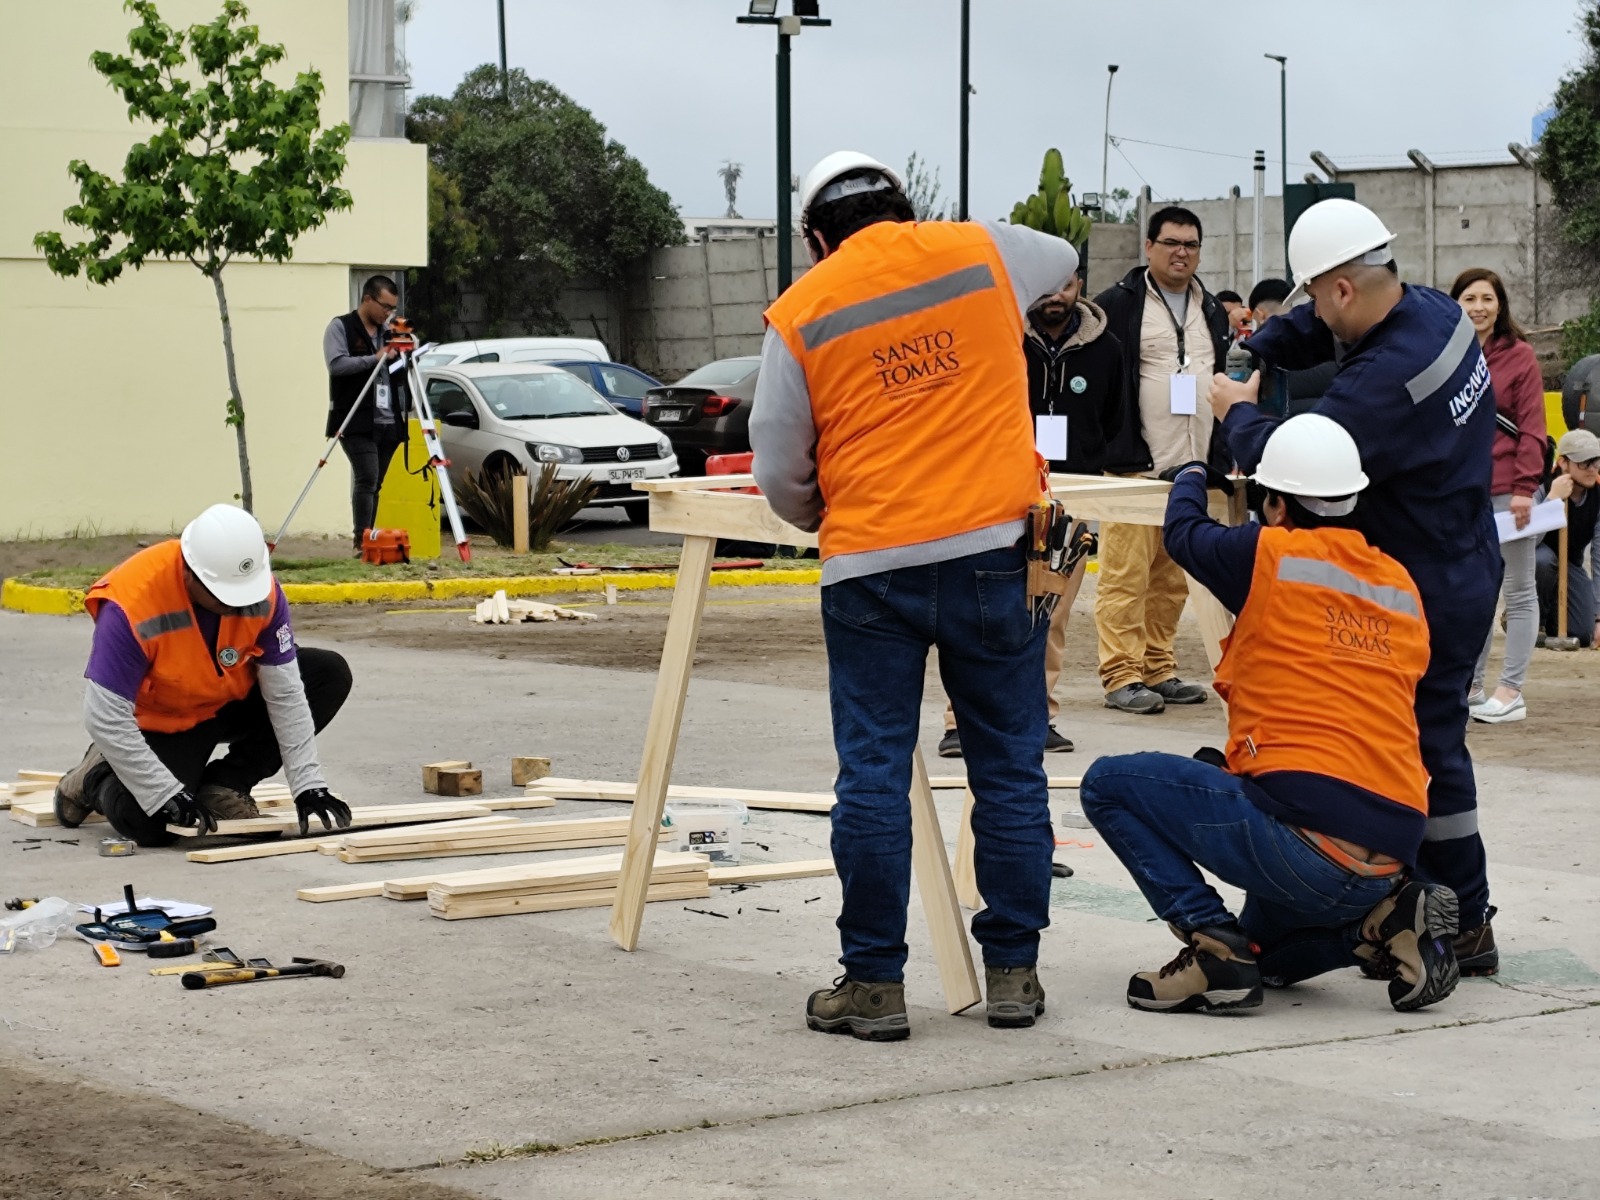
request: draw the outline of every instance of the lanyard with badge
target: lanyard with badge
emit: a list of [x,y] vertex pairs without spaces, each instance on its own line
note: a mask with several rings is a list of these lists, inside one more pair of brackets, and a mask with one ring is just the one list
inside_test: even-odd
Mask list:
[[1052,354],[1052,361],[1047,365],[1045,390],[1048,397],[1049,408],[1047,414],[1036,414],[1035,419],[1036,452],[1048,461],[1059,462],[1068,458],[1068,419],[1066,415],[1056,415],[1055,408],[1052,378],[1059,365],[1059,359]]
[[[1189,364],[1184,326],[1179,321],[1164,293],[1157,292],[1161,307],[1172,323],[1176,337],[1178,350],[1179,373],[1169,376],[1170,411],[1172,415],[1192,416],[1197,414],[1197,377],[1185,373]],[[1194,299],[1185,287],[1185,294],[1192,305]]]

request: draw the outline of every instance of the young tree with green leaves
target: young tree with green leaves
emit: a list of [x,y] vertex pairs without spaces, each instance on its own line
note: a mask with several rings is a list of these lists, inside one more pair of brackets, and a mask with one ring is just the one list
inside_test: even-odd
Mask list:
[[[1547,125],[1540,140],[1539,171],[1548,182],[1556,205],[1562,215],[1562,238],[1590,265],[1600,260],[1600,3],[1592,1],[1585,6],[1580,19],[1580,35],[1585,47],[1582,61],[1559,82],[1554,99],[1555,115]],[[1600,296],[1595,296],[1588,316],[1564,323],[1562,334],[1562,353],[1569,362],[1600,351]]]
[[434,204],[430,206],[429,268],[411,273],[408,311],[431,337],[449,337],[460,316],[463,294],[482,295],[488,319],[470,335],[567,333],[558,303],[562,289],[578,274],[613,282],[623,279],[629,265],[655,249],[684,242],[682,223],[668,195],[651,184],[644,166],[615,141],[589,111],[550,84],[513,68],[502,99],[499,68],[487,64],[470,72],[450,97],[422,96],[414,102],[407,127],[410,139],[428,144]]
[[323,224],[331,212],[352,207],[349,192],[336,185],[345,165],[348,125],[322,130],[319,107],[324,85],[317,71],[300,72],[291,87],[279,87],[266,74],[286,57],[283,45],[263,44],[241,0],[225,0],[216,19],[181,30],[164,23],[153,0],[126,0],[124,7],[140,21],[128,34],[129,55],[95,52],[90,63],[127,102],[130,122],[155,126],[154,136],[129,148],[120,181],[76,159],[67,168],[79,187],[80,202],[64,210],[64,221],[89,236],[70,245],[57,231],[40,232],[33,241],[54,273],[106,285],[150,259],[186,260],[212,283],[218,305],[229,390],[225,420],[236,432],[243,508],[252,510],[253,498],[243,399],[238,376],[223,270],[237,257],[286,262],[299,235]]

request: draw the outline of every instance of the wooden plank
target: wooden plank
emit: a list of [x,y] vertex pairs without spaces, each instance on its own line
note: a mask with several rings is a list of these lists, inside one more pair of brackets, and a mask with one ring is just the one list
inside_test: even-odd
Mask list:
[[32,769],[25,769],[15,772],[16,781],[44,781],[55,785],[65,773]]
[[530,514],[528,477],[520,472],[512,476],[513,553],[526,555],[529,551],[529,520]]
[[381,828],[346,834],[338,840],[340,848],[395,845],[428,840],[440,836],[468,835],[468,831],[477,832],[506,829],[522,829],[535,824],[513,816],[493,814],[456,821],[444,821],[412,826]]
[[[340,850],[337,856],[344,863],[360,863],[516,853],[538,853],[551,851],[625,846],[627,836],[626,832],[607,835],[575,836],[567,839],[522,842],[485,839],[480,843],[461,843],[455,842],[424,844],[415,848],[393,847],[360,851]],[[663,831],[662,838],[669,838],[669,831]]]
[[453,768],[438,770],[437,777],[438,795],[449,797],[463,797],[480,795],[483,789],[481,769],[468,768]]
[[913,870],[930,932],[935,957],[950,1014],[960,1013],[982,999],[940,825],[920,748],[913,749],[911,797]]
[[714,885],[743,884],[836,875],[835,864],[831,858],[787,862],[746,864],[737,866],[711,866],[709,873],[710,882]]
[[513,756],[511,765],[512,779],[513,786],[524,786],[536,780],[550,776],[552,768],[551,759],[547,757],[529,756]]
[[[41,799],[35,795],[14,800],[9,811],[11,819],[27,826],[40,828],[59,827],[60,823],[55,816],[53,809],[53,797],[48,796]],[[105,823],[104,815],[97,813],[90,813],[84,820],[83,825],[100,824]]]
[[314,838],[285,838],[285,839],[249,845],[188,851],[185,856],[188,861],[203,864],[213,864],[256,859],[303,853],[314,852],[328,843]]
[[[661,825],[709,582],[715,537],[693,533],[684,540],[641,763],[629,835],[609,927],[612,938],[629,952],[637,948],[652,861],[657,854],[657,833]],[[651,496],[652,518],[662,496]]]
[[363,883],[353,883],[297,889],[296,899],[316,903],[339,901],[367,897],[379,897],[383,896],[384,882],[380,880]]
[[497,812],[505,810],[526,810],[550,808],[555,807],[556,797],[536,795],[522,795],[516,797],[489,799],[475,798],[472,802]]
[[[522,913],[536,913],[605,906],[613,903],[613,894],[609,888],[543,897],[509,897],[473,902],[466,906],[452,905],[442,910],[430,904],[430,915],[447,920],[473,919]],[[704,882],[675,884],[653,884],[648,886],[643,897],[645,903],[709,898],[709,886]]]
[[[669,800],[739,800],[751,809],[817,813],[831,812],[835,797],[825,793],[785,792],[750,788],[671,785],[668,790]],[[528,785],[528,793],[566,800],[602,801],[632,803],[637,797],[637,785],[626,782],[545,778]]]
[[[384,806],[352,807],[351,829],[369,826],[396,825],[487,816],[492,815],[488,808],[465,801],[438,802]],[[298,817],[294,811],[247,819],[219,822],[214,836],[232,836],[276,832],[298,831]],[[184,837],[200,836],[197,827],[167,825],[168,831]],[[332,831],[321,831],[319,820],[313,819],[312,828],[325,836]]]
[[[498,890],[513,890],[522,885],[535,885],[572,880],[590,880],[618,874],[626,865],[625,854],[534,864],[517,868],[497,869],[440,876],[433,886],[452,894],[491,893]],[[649,878],[660,878],[671,874],[704,873],[709,869],[709,862],[703,855],[659,852]]]
[[654,531],[705,537],[713,541],[716,537],[814,549],[818,544],[817,535],[804,532],[777,517],[763,496],[737,493],[683,490],[653,492],[650,497],[650,527]]
[[975,911],[983,906],[975,878],[975,845],[971,822],[976,797],[970,787],[966,789],[958,836],[954,876],[957,898],[964,909]]
[[430,794],[438,794],[438,774],[441,770],[454,769],[466,769],[471,767],[472,763],[467,760],[447,760],[440,762],[427,764],[422,767],[422,784],[424,792]]

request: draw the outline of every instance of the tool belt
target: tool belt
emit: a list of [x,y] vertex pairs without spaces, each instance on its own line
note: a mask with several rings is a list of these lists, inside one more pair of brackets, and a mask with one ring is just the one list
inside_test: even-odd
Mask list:
[[1034,622],[1042,615],[1049,618],[1062,595],[1066,593],[1069,580],[1083,560],[1097,549],[1097,540],[1084,521],[1074,522],[1060,501],[1046,496],[1029,509],[1025,546],[1027,562],[1026,592]]
[[1294,832],[1310,846],[1334,864],[1351,873],[1366,878],[1383,878],[1395,876],[1404,870],[1404,864],[1387,856],[1378,856],[1385,861],[1371,862],[1358,859],[1326,835],[1300,827],[1291,826]]

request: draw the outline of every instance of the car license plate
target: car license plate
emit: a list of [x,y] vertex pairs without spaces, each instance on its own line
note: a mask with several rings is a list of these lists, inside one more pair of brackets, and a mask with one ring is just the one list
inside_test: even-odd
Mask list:
[[645,477],[645,468],[628,468],[612,469],[609,473],[609,477],[612,482],[622,482],[630,480],[641,479]]
[[678,409],[662,409],[656,415],[658,423],[682,423],[685,414],[684,410]]

